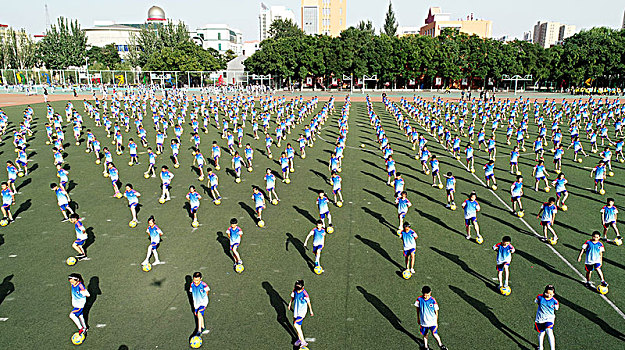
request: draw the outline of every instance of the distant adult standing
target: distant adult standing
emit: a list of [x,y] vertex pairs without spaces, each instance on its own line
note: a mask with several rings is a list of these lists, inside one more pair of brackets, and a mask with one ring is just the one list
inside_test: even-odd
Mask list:
[[44,103],[47,103],[48,101],[48,92],[45,86],[43,87]]

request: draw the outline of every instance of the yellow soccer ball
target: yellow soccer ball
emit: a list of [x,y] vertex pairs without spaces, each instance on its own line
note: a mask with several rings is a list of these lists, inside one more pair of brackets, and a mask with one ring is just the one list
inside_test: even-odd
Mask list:
[[278,200],[276,199],[272,199],[271,203],[274,205],[278,205]]
[[411,278],[412,275],[410,271],[408,270],[404,270],[402,273],[402,277],[407,280]]
[[454,211],[458,208],[457,207],[455,204],[452,204],[450,207],[451,210]]
[[611,170],[608,174],[609,177],[613,177],[614,176],[614,172],[612,171]]
[[523,218],[524,216],[524,211],[519,211],[517,214],[517,215],[519,218]]
[[235,181],[236,183],[240,183],[241,182],[241,178],[236,178]]
[[343,206],[343,202],[341,201],[339,201],[336,203],[337,207],[341,208]]
[[135,228],[137,226],[137,222],[133,220],[129,222],[129,227],[131,228]]
[[252,168],[251,166],[247,168],[248,172],[252,172],[253,170],[253,166]]
[[599,191],[600,195],[604,195],[605,194],[605,190],[603,189],[602,189]]
[[199,226],[199,222],[197,221],[193,221],[192,223],[192,227],[194,228],[198,228]]
[[24,172],[20,171],[19,171],[17,175],[19,176],[17,177],[23,177],[24,176]]
[[76,345],[80,345],[84,342],[85,338],[86,337],[84,333],[82,334],[78,334],[80,333],[76,332],[72,335],[71,340],[72,344]]
[[149,272],[153,266],[149,263],[142,265],[142,270],[145,272]]
[[0,221],[0,226],[4,227],[8,225],[8,220],[4,219],[3,219],[1,220]]
[[365,144],[361,144],[360,146],[361,148],[365,148],[367,146]]
[[619,159],[620,164],[621,163],[625,163],[625,159]]
[[270,153],[268,156],[269,159],[272,159],[273,157],[272,153],[271,155]]
[[476,239],[476,243],[481,245],[482,243],[483,245],[484,240],[482,236],[478,236]]
[[500,286],[500,290],[499,288],[501,294],[505,296],[509,296],[511,292],[511,291],[510,287],[508,287],[502,286],[501,288]]
[[117,151],[116,154],[118,155],[122,155],[122,152],[121,151]]
[[290,184],[291,182],[292,181],[288,178],[286,178],[285,181],[286,184]]
[[342,168],[338,168],[337,170],[339,174],[340,173],[342,172]]
[[259,220],[261,221],[258,221],[257,225],[259,226],[257,227],[263,228],[265,226],[265,222],[263,220]]
[[330,225],[327,229],[327,231],[330,235],[331,234],[334,232],[334,228],[331,226]]
[[176,168],[176,169],[180,167],[180,166],[177,162],[175,165],[174,163],[174,168]]
[[77,141],[75,144],[77,146],[81,145],[79,144],[81,143]]
[[133,166],[134,163],[131,161],[129,161],[128,164],[129,166]]
[[75,257],[71,256],[66,259],[66,263],[68,266],[72,266],[76,264],[77,260]]
[[461,158],[458,154],[456,157],[457,160],[460,160]]
[[618,237],[614,239],[613,243],[617,246],[621,246],[623,243],[622,239],[619,237]]
[[90,151],[91,150],[87,149],[86,148],[85,153],[89,153]]
[[583,162],[582,158],[578,158],[577,161],[578,163],[582,163]]
[[475,168],[471,168],[470,171],[471,173],[475,173]]
[[46,145],[50,145],[50,141],[46,141],[46,143],[45,141]]
[[545,187],[545,189],[544,189],[546,193],[549,193],[550,191],[550,187]]
[[553,238],[551,238],[550,240],[549,238],[549,243],[554,246],[557,244],[557,239]]
[[498,189],[497,185],[493,185],[491,186],[492,190],[496,191]]
[[244,266],[241,264],[237,264],[235,267],[235,271],[240,274],[241,273],[244,271]]
[[106,179],[107,178],[109,177],[109,173],[107,172],[108,173],[103,173],[103,175]]
[[306,157],[305,153],[304,155],[303,153],[301,156],[302,159],[305,159]]
[[320,266],[315,266],[314,269],[314,273],[318,275],[322,274],[324,271],[322,267]]
[[564,204],[562,204],[561,209],[562,211],[566,211],[568,210],[568,206]]
[[162,153],[159,151],[154,152],[158,155],[159,155]]
[[147,173],[144,173],[144,177],[145,179],[149,179],[150,177],[151,176]]
[[101,163],[100,159],[96,159],[95,164],[99,165]]
[[193,336],[190,340],[190,347],[194,349],[197,349],[201,347],[202,345],[202,338],[199,336]]
[[439,183],[438,186],[439,189],[443,189],[443,187],[444,187],[442,183]]
[[159,198],[158,202],[161,204],[163,204],[167,201],[163,198]]
[[115,193],[114,197],[118,199],[122,198],[123,195],[119,192],[118,192],[116,193]]
[[199,181],[203,181],[204,180],[204,176],[200,176],[198,179]]
[[522,151],[525,152],[526,150],[525,146],[524,148],[523,146]]
[[218,164],[215,168],[216,170],[220,170],[221,169],[219,165]]
[[429,169],[428,171],[427,169],[425,172],[426,175],[429,175],[430,173]]
[[221,204],[221,200],[219,199],[218,199],[214,201],[215,206],[216,205],[220,205]]
[[608,293],[608,287],[601,285],[600,284],[597,288],[597,290],[600,294],[604,295]]

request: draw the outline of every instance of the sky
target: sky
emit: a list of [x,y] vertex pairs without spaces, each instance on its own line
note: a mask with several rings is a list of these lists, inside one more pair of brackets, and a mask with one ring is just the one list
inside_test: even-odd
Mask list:
[[[85,0],[28,0],[18,1],[2,0],[0,7],[0,24],[7,24],[16,28],[23,28],[31,34],[44,33],[46,25],[45,7],[47,3],[50,21],[54,23],[59,16],[77,19],[83,28],[92,27],[95,20],[111,20],[119,23],[128,22],[143,22],[147,16],[147,11],[153,4],[162,7],[169,19],[183,20],[191,31],[208,23],[224,23],[243,32],[244,40],[259,40],[258,17],[261,0],[152,0],[107,0],[103,1]],[[510,37],[522,37],[523,32],[532,30],[537,21],[553,21],[576,25],[577,30],[599,26],[620,28],[623,22],[625,4],[624,0],[595,0],[591,1],[577,0],[482,0],[476,1],[452,0],[425,1],[421,0],[392,0],[393,6],[400,26],[422,26],[430,6],[439,6],[454,19],[463,18],[473,12],[475,18],[493,20],[493,37],[498,38],[506,35]],[[347,26],[355,25],[361,20],[372,20],[376,28],[380,28],[383,24],[389,0],[347,0]],[[293,10],[299,24],[301,0],[265,0],[266,5],[283,5]]]

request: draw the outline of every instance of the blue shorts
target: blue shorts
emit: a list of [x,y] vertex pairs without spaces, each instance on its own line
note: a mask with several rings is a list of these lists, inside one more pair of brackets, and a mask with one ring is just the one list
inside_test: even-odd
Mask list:
[[416,249],[415,248],[411,248],[407,250],[404,250],[403,254],[405,255],[403,256],[408,256],[414,253],[415,253]]
[[128,206],[129,208],[133,208],[137,206],[139,204],[137,203],[130,203]]
[[190,208],[191,213],[196,213],[199,207],[200,206],[193,206],[195,207],[191,207],[191,210]]
[[546,322],[542,323],[535,323],[535,329],[540,333],[544,332],[546,329],[550,329],[553,328],[554,324],[553,322]]
[[296,317],[294,320],[294,324],[301,325],[302,325],[303,319],[305,318],[301,317]]
[[117,184],[118,180],[119,179],[114,179],[116,180],[111,180],[112,185],[115,186]]
[[510,162],[510,165],[518,165],[518,162]]
[[78,317],[82,315],[83,313],[83,308],[73,308],[71,312],[71,314],[72,314]]
[[424,336],[429,332],[431,332],[433,334],[437,334],[437,332],[438,326],[434,326],[428,327],[420,326],[420,331],[423,336]]
[[604,179],[595,179],[595,184],[603,183],[604,181]]
[[233,250],[239,246],[239,243],[234,243],[230,245],[230,249]]
[[439,171],[440,170],[432,170],[432,176],[434,176],[438,175]]
[[150,246],[152,250],[156,250],[158,247],[160,243],[161,242],[151,242]]
[[202,315],[203,317],[206,307],[207,306],[201,306],[197,308],[196,308],[194,312],[195,315]]
[[327,213],[320,213],[320,217],[321,219],[325,219],[328,214],[329,216],[329,212],[325,212]]
[[265,209],[265,206],[257,206],[256,209],[256,211],[259,211]]
[[507,262],[500,264],[496,265],[497,272],[498,271],[503,271],[505,266],[509,266],[511,264],[508,262]]
[[69,205],[67,204],[62,204],[64,205],[60,205],[60,209],[63,211],[67,210],[69,207]]
[[388,171],[388,176],[394,176],[396,172],[395,170],[391,170],[393,171]]
[[567,193],[567,190],[562,190],[564,191],[556,192],[557,197],[558,196],[561,196]]
[[514,202],[520,199],[522,197],[520,196],[511,196],[511,201]]
[[16,160],[16,162],[17,164],[22,166],[26,166],[26,162],[20,160]]
[[15,183],[16,179],[14,178],[9,178],[8,181],[8,183]]
[[85,242],[85,240],[80,239],[76,239],[74,242],[74,244],[79,245],[77,246],[82,246]]
[[592,264],[585,264],[585,268],[587,272],[590,272],[601,268],[602,264],[603,263],[596,263]]
[[552,222],[550,221],[541,221],[540,225],[543,226],[548,226],[552,225]]
[[210,188],[212,190],[217,190],[217,185],[211,185]]
[[536,180],[539,181],[546,179],[545,178],[545,176],[539,176],[541,177],[536,177]]
[[313,253],[315,253],[319,250],[320,252],[323,248],[323,245],[317,245],[313,246]]
[[486,179],[489,180],[493,178],[494,176],[494,174],[488,174],[490,175],[485,175]]
[[341,188],[337,188],[339,189],[333,189],[333,194],[336,194],[341,191]]
[[476,222],[476,217],[472,217],[474,218],[465,219],[465,226],[469,226],[475,222]]
[[403,217],[404,219],[407,213],[405,212],[401,212],[397,214],[399,215],[398,216],[403,219]]
[[7,209],[9,209],[11,204],[4,204],[3,202],[2,207],[2,208]]

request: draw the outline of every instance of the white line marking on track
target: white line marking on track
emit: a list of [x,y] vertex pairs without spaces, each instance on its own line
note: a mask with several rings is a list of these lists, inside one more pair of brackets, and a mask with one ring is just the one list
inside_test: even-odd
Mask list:
[[106,326],[106,324],[98,324],[97,323],[96,328],[102,328]]
[[0,318],[0,322],[6,322],[8,319],[9,318]]
[[18,256],[16,254],[12,254],[7,257],[14,258]]

